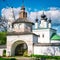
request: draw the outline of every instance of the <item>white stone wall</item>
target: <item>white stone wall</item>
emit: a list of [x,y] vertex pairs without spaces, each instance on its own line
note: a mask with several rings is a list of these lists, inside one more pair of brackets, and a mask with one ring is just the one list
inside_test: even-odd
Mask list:
[[17,32],[31,32],[32,28],[32,25],[27,23],[28,24],[23,23],[19,23],[17,24],[18,23],[14,24],[14,26],[13,30]]
[[[14,46],[16,47],[16,45],[14,45],[15,42],[20,41],[20,42],[23,41],[27,44],[28,48],[28,54],[32,54],[33,52],[33,39],[34,41],[33,36],[32,34],[30,35],[16,35],[12,36],[14,35],[10,36],[7,36],[7,56],[11,55],[9,56],[14,55],[15,52],[12,50],[10,49],[15,49]],[[17,42],[16,44],[18,45]],[[13,46],[13,47],[12,48],[12,46]]]
[[51,23],[48,23],[48,28],[51,28]]
[[51,43],[60,43],[60,40],[51,40]]
[[38,22],[35,22],[35,29],[38,29]]
[[[48,29],[41,29],[39,30],[33,30],[34,33],[40,36],[38,38],[38,43],[49,43],[50,41],[50,30]],[[43,36],[44,34],[44,38]]]
[[47,26],[48,22],[44,20],[41,20],[40,28],[47,28]]
[[38,36],[33,35],[33,43],[38,43]]
[[25,31],[27,32],[31,32],[32,30],[32,24],[26,23],[25,26]]
[[17,23],[19,24],[14,24],[14,28],[13,28],[15,32],[24,32],[24,23]]
[[60,46],[34,46],[34,54],[41,55],[48,55],[55,56],[53,55],[57,56],[60,56]]

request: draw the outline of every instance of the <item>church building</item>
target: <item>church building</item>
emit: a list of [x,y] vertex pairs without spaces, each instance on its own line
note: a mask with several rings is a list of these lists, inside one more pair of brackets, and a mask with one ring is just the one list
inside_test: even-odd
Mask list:
[[[42,13],[41,18],[40,24],[37,23],[39,23],[38,18],[36,18],[35,23],[31,22],[27,17],[27,12],[25,11],[25,7],[23,6],[22,5],[21,10],[19,14],[19,18],[13,22],[11,22],[13,23],[7,22],[11,24],[8,25],[8,29],[7,32],[8,30],[7,35],[7,42],[6,46],[2,47],[4,46],[1,46],[0,51],[0,56],[4,55],[3,54],[3,51],[5,48],[6,52],[6,56],[23,56],[23,55],[26,50],[28,55],[34,54],[41,55],[47,55],[56,56],[60,56],[60,36],[58,35],[57,34],[55,29],[51,28],[51,19],[48,19],[46,15],[45,16],[44,12]],[[34,30],[33,28],[34,25]]]

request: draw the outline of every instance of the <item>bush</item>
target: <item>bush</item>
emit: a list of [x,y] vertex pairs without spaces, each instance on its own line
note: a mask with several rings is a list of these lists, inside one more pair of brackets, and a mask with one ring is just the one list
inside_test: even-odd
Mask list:
[[17,60],[15,58],[11,58],[10,60]]
[[4,32],[0,32],[0,45],[5,45],[6,43],[6,34],[8,33]]
[[28,57],[28,52],[29,51],[25,50],[23,55],[24,57]]
[[14,58],[0,58],[0,60],[17,60]]
[[60,58],[60,56],[53,56],[41,55],[36,55],[32,54],[31,57],[41,58],[50,59],[54,59],[59,60]]

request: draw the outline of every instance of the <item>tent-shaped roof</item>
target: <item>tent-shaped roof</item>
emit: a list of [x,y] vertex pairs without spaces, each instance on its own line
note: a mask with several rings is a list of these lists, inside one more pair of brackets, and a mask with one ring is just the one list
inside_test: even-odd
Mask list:
[[54,34],[51,38],[51,40],[60,40],[60,36],[56,34]]
[[19,23],[29,23],[34,24],[34,23],[30,21],[26,18],[18,18],[17,20],[12,23],[12,24]]

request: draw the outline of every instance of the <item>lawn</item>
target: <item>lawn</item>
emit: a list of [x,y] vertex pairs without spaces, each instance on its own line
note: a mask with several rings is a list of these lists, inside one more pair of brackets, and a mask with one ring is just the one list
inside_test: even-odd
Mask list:
[[45,60],[43,59],[48,60],[60,60],[60,56],[53,56],[41,55],[36,55],[32,54],[31,57],[36,57],[38,59]]
[[14,58],[1,58],[0,56],[0,60],[17,60]]

